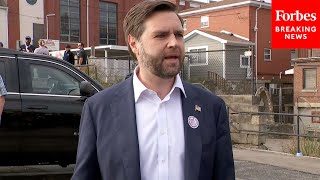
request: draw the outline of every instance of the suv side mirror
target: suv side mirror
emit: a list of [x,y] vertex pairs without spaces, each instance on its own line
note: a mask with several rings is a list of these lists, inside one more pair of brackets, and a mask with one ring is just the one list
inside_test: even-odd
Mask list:
[[80,84],[80,92],[81,96],[85,96],[89,97],[93,95],[94,94],[94,90],[90,82],[86,81],[82,81]]

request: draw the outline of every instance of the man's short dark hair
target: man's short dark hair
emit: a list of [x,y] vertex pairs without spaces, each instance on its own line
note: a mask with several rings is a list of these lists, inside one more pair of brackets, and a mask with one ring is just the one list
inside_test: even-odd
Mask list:
[[175,12],[181,23],[182,26],[183,24],[183,19],[178,15],[177,10],[177,6],[169,1],[162,0],[160,1],[144,1],[136,5],[132,8],[129,11],[126,15],[123,22],[123,29],[126,42],[130,53],[133,58],[136,59],[136,57],[129,45],[128,42],[128,36],[129,34],[138,40],[139,40],[145,29],[144,22],[151,16],[155,13],[158,12]]

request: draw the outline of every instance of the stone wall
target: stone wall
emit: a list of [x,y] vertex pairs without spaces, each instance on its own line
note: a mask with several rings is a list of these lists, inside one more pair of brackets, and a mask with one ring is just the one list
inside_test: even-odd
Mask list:
[[261,133],[253,132],[249,131],[266,131],[266,124],[273,121],[273,116],[269,115],[251,115],[247,113],[235,114],[230,113],[245,112],[259,112],[259,110],[263,109],[268,112],[270,108],[267,107],[261,108],[261,106],[268,106],[263,104],[269,104],[267,99],[261,99],[261,97],[267,98],[265,96],[237,95],[221,95],[220,97],[224,99],[225,102],[229,108],[229,118],[230,124],[231,136],[233,143],[238,144],[250,144],[258,146],[263,145],[266,141],[266,135]]

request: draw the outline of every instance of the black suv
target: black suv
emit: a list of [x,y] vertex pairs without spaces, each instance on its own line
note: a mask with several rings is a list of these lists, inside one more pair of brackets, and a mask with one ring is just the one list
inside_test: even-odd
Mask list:
[[1,118],[0,135],[0,165],[18,165],[44,163],[57,163],[63,166],[75,162],[78,139],[80,118],[84,101],[93,94],[103,89],[100,85],[85,74],[67,62],[50,56],[39,55],[0,48],[0,73],[4,81],[8,94],[6,97],[5,107]]

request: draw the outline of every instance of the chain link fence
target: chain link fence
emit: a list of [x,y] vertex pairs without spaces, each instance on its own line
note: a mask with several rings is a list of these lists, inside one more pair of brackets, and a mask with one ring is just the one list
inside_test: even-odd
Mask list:
[[190,52],[186,53],[182,73],[182,78],[187,81],[194,83],[201,83],[216,94],[253,94],[253,83],[251,63],[251,56],[246,56],[244,55],[248,48],[236,48],[238,49],[222,50],[204,51]]
[[132,73],[137,64],[135,62],[130,56],[115,56],[113,57],[107,57],[109,58],[102,57],[94,58],[90,57],[88,63],[90,64],[86,65],[77,66],[80,70],[84,72],[92,78],[99,82],[101,84],[105,87],[109,87],[122,81],[129,75]]
[[[193,83],[200,83],[216,94],[253,94],[253,84],[251,64],[251,57],[244,56],[244,52],[249,50],[246,48],[236,48],[238,49],[194,52],[188,52],[185,57],[181,74],[183,80]],[[125,79],[128,74],[132,73],[136,65],[135,61],[129,56],[116,56],[110,57],[89,58],[89,65],[85,65],[79,66],[80,69],[106,87],[107,87],[120,82]]]

